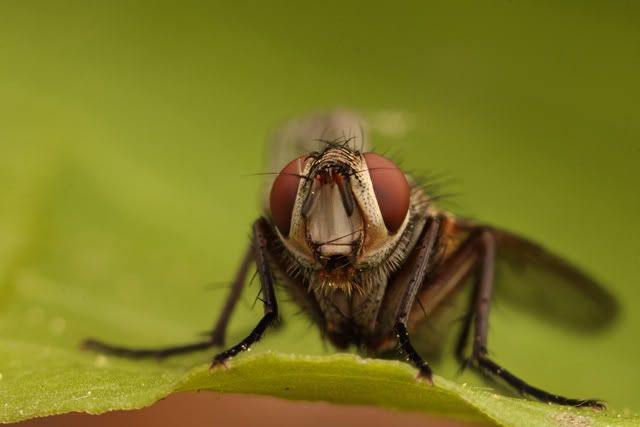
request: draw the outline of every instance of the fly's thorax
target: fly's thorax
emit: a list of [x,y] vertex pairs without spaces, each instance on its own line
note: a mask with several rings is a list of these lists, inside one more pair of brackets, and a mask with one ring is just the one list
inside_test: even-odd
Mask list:
[[303,273],[312,288],[328,292],[338,289],[350,293],[352,289],[367,291],[371,282],[378,282],[401,264],[404,248],[408,239],[406,235],[412,211],[410,204],[415,200],[404,175],[392,162],[374,153],[361,153],[342,145],[328,144],[325,150],[298,158],[287,165],[276,179],[271,192],[270,215],[278,236],[287,252],[291,262],[290,271]]

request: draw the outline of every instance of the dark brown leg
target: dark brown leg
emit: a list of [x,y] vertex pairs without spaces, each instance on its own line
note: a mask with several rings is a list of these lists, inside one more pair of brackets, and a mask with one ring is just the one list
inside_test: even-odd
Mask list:
[[185,354],[203,350],[223,344],[226,330],[229,319],[238,300],[251,262],[256,254],[253,248],[256,243],[256,236],[255,229],[260,220],[258,220],[254,226],[254,236],[252,244],[247,251],[236,274],[224,307],[217,321],[209,339],[185,345],[146,349],[139,349],[113,345],[92,339],[84,341],[83,346],[84,348],[112,355],[131,358],[164,358],[176,355]]
[[474,331],[472,352],[471,359],[474,359],[486,356],[487,352],[486,346],[487,340],[489,311],[494,280],[495,260],[495,239],[489,230],[480,229],[472,237],[474,238],[479,255],[477,262],[476,279],[473,295],[473,306],[471,306],[469,312],[473,312],[474,322]]
[[140,349],[117,346],[92,339],[88,339],[83,342],[83,348],[86,349],[116,356],[138,359],[141,358],[164,358],[181,354],[186,354],[207,349],[215,346],[212,342],[208,340],[185,345],[151,349]]
[[212,343],[217,346],[223,346],[225,343],[225,336],[229,320],[238,301],[251,263],[254,259],[255,253],[252,243],[246,251],[242,261],[237,271],[228,296],[222,311],[215,324],[214,328],[210,334]]
[[429,264],[432,260],[435,247],[438,239],[440,227],[440,219],[437,217],[432,217],[426,222],[424,234],[417,245],[418,255],[415,269],[411,274],[405,291],[399,307],[394,328],[398,341],[400,349],[409,361],[418,368],[420,376],[432,381],[432,372],[426,361],[419,355],[411,343],[407,329],[407,322],[418,291],[424,282]]
[[[472,232],[464,243],[460,247],[439,269],[434,281],[434,287],[442,286],[449,279],[456,277],[455,272],[461,267],[467,270],[456,276],[460,278],[457,283],[451,283],[448,288],[452,289],[462,284],[472,270],[476,272],[476,279],[470,304],[456,348],[456,354],[459,360],[463,363],[463,367],[470,366],[482,372],[500,378],[523,395],[528,395],[542,401],[571,406],[588,406],[600,409],[604,408],[603,402],[590,399],[573,399],[550,393],[530,385],[526,382],[511,373],[487,357],[487,342],[489,309],[493,286],[496,246],[496,240],[491,228],[478,228]],[[473,322],[473,330],[472,351],[470,357],[465,357],[464,353]]]
[[253,244],[255,251],[256,266],[260,281],[262,294],[262,300],[264,304],[264,315],[252,332],[237,344],[227,350],[222,352],[215,356],[212,362],[212,367],[223,364],[225,361],[243,351],[247,350],[256,342],[261,338],[265,331],[278,317],[278,309],[275,295],[272,272],[267,259],[268,236],[270,235],[269,226],[264,218],[260,218],[254,223],[253,230]]

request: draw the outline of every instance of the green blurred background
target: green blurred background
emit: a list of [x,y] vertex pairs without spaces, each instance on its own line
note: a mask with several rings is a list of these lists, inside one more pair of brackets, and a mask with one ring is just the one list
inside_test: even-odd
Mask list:
[[[640,409],[638,354],[640,246],[639,196],[640,124],[637,113],[640,96],[640,9],[633,2],[427,2],[406,4],[265,2],[251,5],[198,2],[19,2],[0,3],[0,337],[71,349],[88,334],[122,342],[153,344],[181,342],[208,328],[223,300],[225,286],[247,245],[250,223],[259,213],[260,177],[251,174],[264,171],[268,135],[284,118],[343,105],[376,117],[402,118],[403,132],[375,134],[373,142],[391,149],[410,171],[443,173],[452,178],[445,190],[454,193],[458,211],[533,237],[601,279],[619,297],[624,310],[617,324],[604,333],[589,336],[557,328],[499,303],[492,321],[490,346],[498,361],[537,385],[569,395],[604,398],[617,408]],[[285,330],[270,334],[256,349],[318,354],[332,353],[304,318],[285,316]],[[251,288],[232,324],[231,339],[237,339],[255,323],[261,309],[250,312],[256,288]],[[438,372],[452,378],[456,366],[445,362]]]

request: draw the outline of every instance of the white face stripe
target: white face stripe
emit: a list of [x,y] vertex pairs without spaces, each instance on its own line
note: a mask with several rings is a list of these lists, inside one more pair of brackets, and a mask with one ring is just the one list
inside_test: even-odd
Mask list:
[[363,231],[363,223],[359,209],[354,209],[352,215],[348,216],[337,184],[333,183],[321,185],[315,182],[312,191],[316,192],[312,208],[307,216],[307,232],[310,241],[316,245],[321,244],[318,249],[320,254],[327,257],[338,255],[350,256],[353,251],[352,244],[362,239]]

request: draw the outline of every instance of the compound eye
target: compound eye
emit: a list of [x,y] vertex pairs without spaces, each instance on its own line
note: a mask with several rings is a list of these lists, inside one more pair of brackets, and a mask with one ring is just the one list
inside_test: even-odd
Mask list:
[[391,161],[380,155],[371,152],[362,154],[365,159],[378,205],[382,215],[387,230],[391,233],[395,233],[403,223],[406,217],[409,208],[410,200],[410,190],[409,185],[403,172]]
[[277,176],[272,185],[270,196],[270,208],[273,220],[275,224],[283,236],[288,236],[290,229],[292,216],[302,172],[305,160],[307,156],[301,156],[288,163]]

